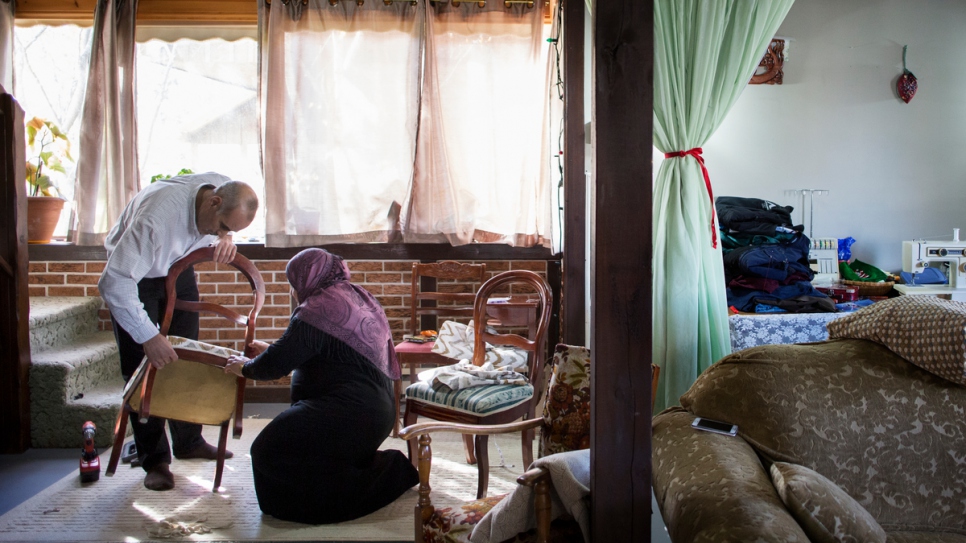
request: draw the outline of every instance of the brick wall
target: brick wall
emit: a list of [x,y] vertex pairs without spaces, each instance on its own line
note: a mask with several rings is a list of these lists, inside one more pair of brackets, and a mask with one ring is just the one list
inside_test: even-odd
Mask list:
[[[352,281],[370,291],[383,306],[397,342],[409,329],[409,310],[412,261],[385,261],[351,260],[347,262],[352,273]],[[30,262],[29,293],[30,297],[49,296],[99,296],[97,282],[105,265],[104,261],[72,262]],[[289,286],[284,271],[287,260],[257,260],[253,262],[261,272],[266,285],[266,299],[256,325],[256,338],[268,342],[280,337],[288,325],[291,312]],[[201,299],[231,307],[246,314],[251,305],[251,292],[247,282],[233,267],[207,262],[195,266]],[[243,328],[229,323],[219,316],[202,314],[199,340],[239,350],[244,337]],[[546,276],[546,261],[486,261],[487,277],[512,269],[527,269]],[[459,292],[474,291],[473,285],[441,281],[437,287],[442,291]],[[99,315],[99,329],[111,330],[110,313],[102,306]],[[288,378],[275,382],[261,382],[260,385],[287,384]]]

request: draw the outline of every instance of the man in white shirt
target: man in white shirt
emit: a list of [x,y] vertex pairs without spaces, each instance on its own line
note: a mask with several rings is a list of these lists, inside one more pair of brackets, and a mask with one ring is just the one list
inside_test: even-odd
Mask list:
[[[108,234],[105,242],[108,260],[98,284],[99,291],[111,313],[115,336],[119,349],[123,377],[128,381],[146,355],[149,362],[160,370],[178,357],[165,337],[159,334],[158,324],[165,307],[164,279],[173,263],[196,249],[216,244],[214,260],[220,263],[232,262],[237,252],[230,233],[246,228],[253,220],[258,204],[257,194],[246,184],[212,172],[180,176],[155,182],[137,194],[124,210],[118,222]],[[150,417],[147,423],[140,423],[135,413],[130,418],[139,459],[146,474],[144,485],[151,490],[167,490],[174,487],[174,478],[170,470],[171,452],[164,429],[165,419]],[[168,420],[175,458],[215,458],[218,450],[203,439],[200,425]],[[175,310],[168,334],[197,339],[199,331],[198,313]],[[193,268],[189,267],[177,279],[178,299],[199,300],[199,295]]]

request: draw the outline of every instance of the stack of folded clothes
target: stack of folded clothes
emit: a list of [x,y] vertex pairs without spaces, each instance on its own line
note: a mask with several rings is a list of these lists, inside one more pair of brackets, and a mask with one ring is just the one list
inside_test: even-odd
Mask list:
[[808,264],[809,239],[802,233],[803,225],[793,226],[791,219],[792,206],[779,206],[772,202],[755,198],[717,197],[715,204],[720,225],[728,302],[730,306],[742,312],[834,312],[836,308],[832,300],[812,287],[811,281],[814,275]]

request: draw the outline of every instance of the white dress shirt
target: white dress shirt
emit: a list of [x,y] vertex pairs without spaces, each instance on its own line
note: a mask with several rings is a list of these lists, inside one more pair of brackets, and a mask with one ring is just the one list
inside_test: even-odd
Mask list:
[[137,284],[143,278],[165,277],[174,262],[196,249],[210,245],[217,237],[200,233],[197,227],[195,203],[198,192],[204,186],[220,186],[231,179],[220,174],[211,172],[174,177],[157,181],[140,191],[126,207],[118,222],[107,235],[105,242],[108,259],[98,284],[100,293],[115,320],[137,342],[143,344],[159,333],[157,325],[151,322],[139,298]]

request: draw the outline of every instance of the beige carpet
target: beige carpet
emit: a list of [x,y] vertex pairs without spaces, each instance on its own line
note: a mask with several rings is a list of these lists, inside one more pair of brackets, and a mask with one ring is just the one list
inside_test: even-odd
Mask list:
[[[76,472],[0,517],[0,541],[102,541],[106,542],[179,541],[412,541],[414,507],[418,501],[415,488],[408,491],[390,505],[364,518],[340,524],[316,526],[282,521],[261,513],[258,507],[252,481],[249,451],[252,440],[267,423],[267,419],[246,419],[242,440],[228,440],[235,457],[226,461],[220,494],[211,493],[215,462],[196,460],[176,461],[171,465],[176,477],[176,489],[166,492],[152,492],[142,486],[144,471],[121,464],[113,478],[102,474],[98,482],[82,485]],[[465,463],[461,442],[456,434],[438,434],[433,441],[432,499],[436,506],[454,505],[475,498],[477,469]],[[522,471],[519,435],[491,437],[489,454],[491,461],[489,495],[507,493],[516,485],[515,479]],[[388,438],[381,448],[405,450],[405,441]],[[217,443],[217,427],[205,427],[205,435],[209,442]],[[100,454],[104,470],[109,458],[109,450]],[[501,466],[501,452],[507,466]]]

